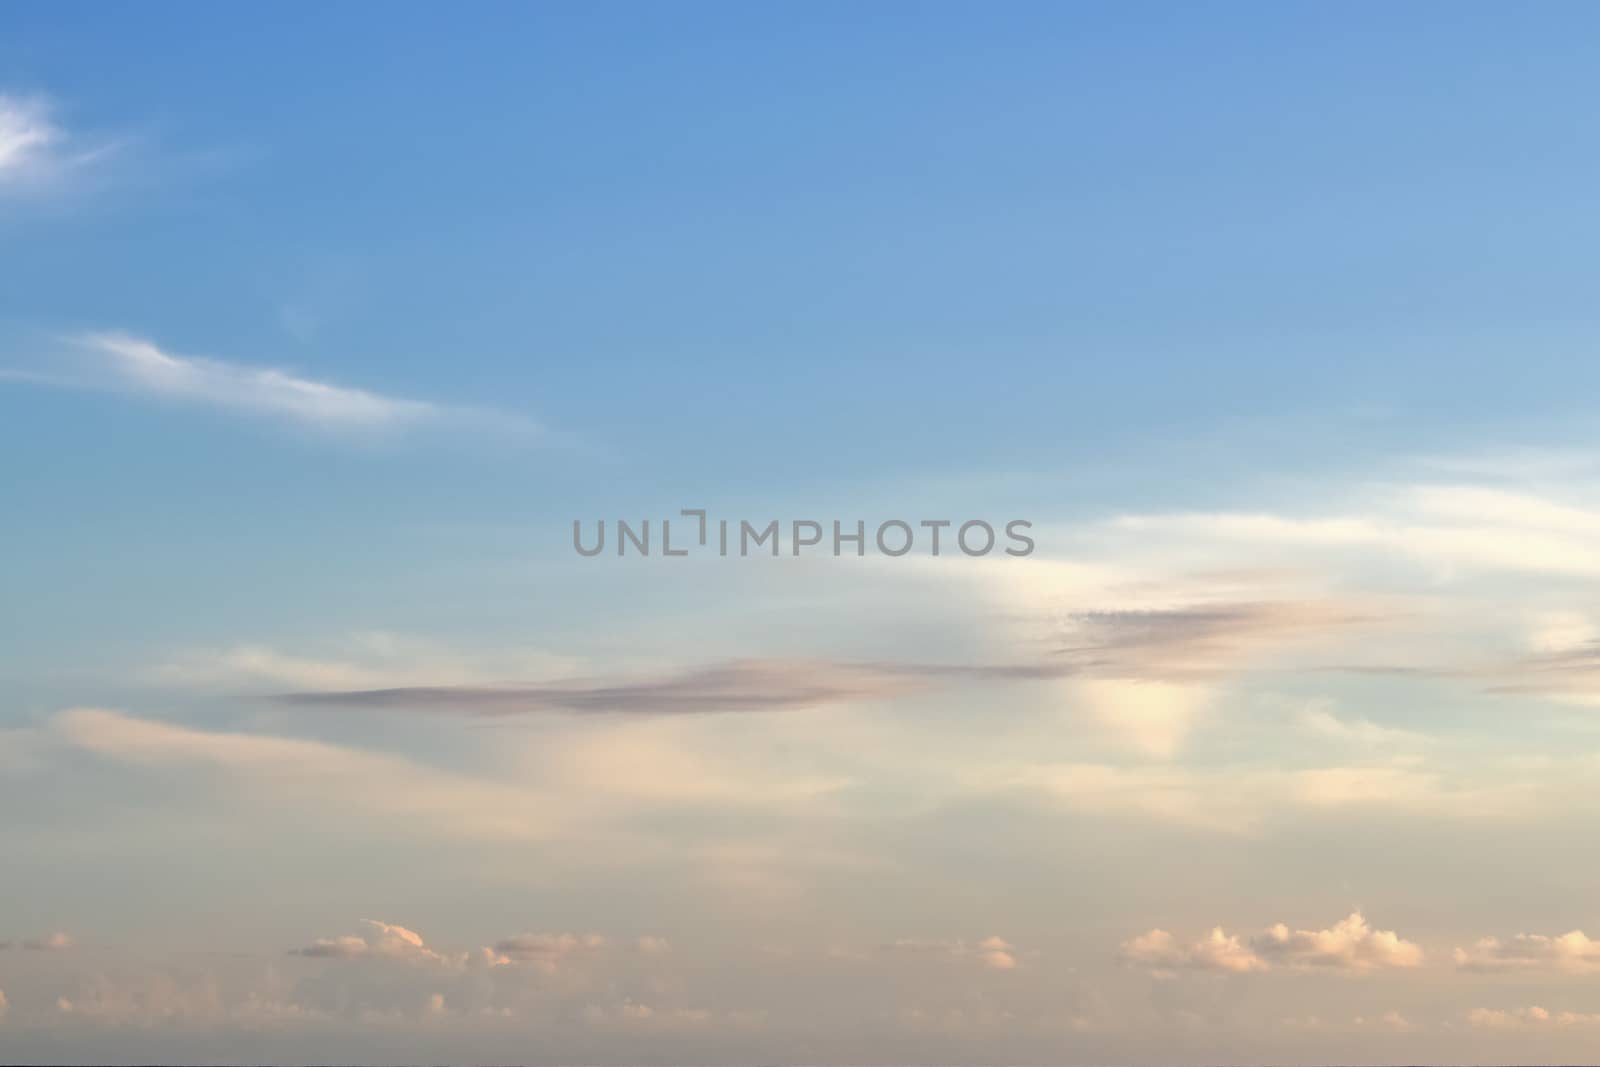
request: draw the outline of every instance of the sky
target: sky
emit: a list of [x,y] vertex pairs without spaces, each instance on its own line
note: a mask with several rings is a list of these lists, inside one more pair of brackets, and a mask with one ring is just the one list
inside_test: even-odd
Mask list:
[[[1000,1064],[1575,1062],[1600,1049],[1600,691],[1600,474],[1593,250],[1600,242],[1593,4],[691,4],[403,5],[5,5],[0,35],[0,1061],[49,1063]],[[619,521],[651,530],[649,555],[620,544]],[[963,550],[965,523],[996,531],[993,550]],[[737,547],[776,520],[779,546]]]

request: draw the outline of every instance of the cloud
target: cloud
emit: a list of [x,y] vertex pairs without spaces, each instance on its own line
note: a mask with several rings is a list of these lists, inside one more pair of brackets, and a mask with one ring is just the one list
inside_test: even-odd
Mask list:
[[251,365],[172,353],[145,339],[118,332],[96,332],[70,338],[72,352],[88,358],[76,360],[77,371],[69,373],[13,369],[4,372],[9,379],[68,388],[108,389],[327,431],[364,434],[399,433],[429,427],[461,427],[524,435],[544,432],[532,420],[487,409],[452,406],[393,396],[318,380],[275,367]]
[[639,952],[646,955],[663,955],[671,951],[671,944],[668,939],[653,935],[645,935],[638,938],[636,942],[636,947]]
[[1480,1029],[1503,1030],[1537,1027],[1583,1027],[1600,1025],[1600,1013],[1589,1013],[1565,1011],[1553,1012],[1537,1005],[1512,1010],[1477,1008],[1468,1013],[1467,1021],[1470,1026]]
[[51,721],[52,733],[69,744],[117,763],[154,767],[189,767],[217,772],[239,787],[265,789],[275,806],[300,802],[310,810],[340,812],[399,824],[409,830],[428,828],[442,833],[510,839],[540,839],[553,831],[548,796],[520,785],[481,780],[425,766],[399,757],[347,748],[323,742],[256,734],[199,730],[102,709],[73,709],[56,714]]
[[975,943],[959,940],[900,939],[882,946],[883,952],[936,955],[955,960],[972,962],[991,970],[1012,970],[1018,966],[1014,945],[999,936],[989,936]]
[[1382,621],[1384,615],[1332,601],[1267,601],[1240,603],[1199,603],[1159,609],[1100,610],[1071,614],[1064,619],[1056,655],[1100,676],[1175,680],[1208,680],[1286,642]]
[[1416,944],[1404,940],[1391,931],[1372,930],[1359,912],[1354,912],[1330,928],[1316,931],[1292,930],[1282,923],[1274,925],[1263,935],[1251,940],[1252,947],[1265,959],[1272,963],[1305,968],[1329,968],[1349,970],[1365,970],[1393,967],[1414,967],[1422,962],[1422,951]]
[[50,154],[63,138],[63,133],[49,120],[47,104],[39,99],[26,99],[0,94],[0,179],[12,179],[31,168],[44,166]]
[[439,951],[425,944],[420,933],[405,927],[372,919],[363,919],[363,929],[359,934],[320,938],[290,951],[290,955],[311,959],[340,960],[369,960],[438,965],[451,969],[526,965],[551,974],[564,963],[583,955],[593,954],[606,947],[607,940],[599,934],[528,933],[502,939],[491,945],[460,951]]
[[[1038,763],[1025,767],[1008,766],[974,772],[969,779],[975,789],[1018,789],[1039,792],[1068,809],[1099,816],[1148,819],[1218,833],[1237,835],[1254,833],[1280,816],[1358,810],[1455,820],[1519,820],[1567,799],[1569,786],[1554,778],[1515,777],[1516,763],[1452,766],[1443,772],[1406,758],[1389,763],[1338,765],[1287,770],[1251,763],[1203,767],[1167,765],[1123,766],[1105,763]],[[1572,769],[1587,776],[1588,766],[1579,762]]]
[[0,198],[9,193],[42,193],[56,188],[91,164],[113,152],[117,146],[112,143],[89,144],[65,130],[54,120],[52,102],[41,96],[22,96],[0,93]]
[[309,958],[358,959],[376,957],[395,959],[409,959],[439,962],[443,959],[438,953],[426,947],[421,936],[408,928],[371,919],[360,920],[366,928],[362,934],[318,939],[301,948],[292,950],[290,954]]
[[41,951],[64,951],[73,947],[74,942],[70,935],[63,931],[57,931],[47,935],[26,939],[21,943],[21,947],[26,950]]
[[404,428],[439,419],[445,412],[436,405],[308,379],[280,370],[170,354],[148,341],[118,333],[97,333],[81,337],[81,344],[105,358],[104,368],[111,376],[111,383],[133,391],[245,413],[290,420],[302,424],[327,428],[380,429]]
[[1327,702],[1321,701],[1301,708],[1297,716],[1297,723],[1306,733],[1325,739],[1373,747],[1414,744],[1427,740],[1421,735],[1413,732],[1382,726],[1364,718],[1348,718],[1335,715]]
[[1592,940],[1580,929],[1556,936],[1520,933],[1507,942],[1490,936],[1479,940],[1469,949],[1457,948],[1452,955],[1457,967],[1467,971],[1496,972],[1519,970],[1549,969],[1577,973],[1589,972],[1600,969],[1600,941]]
[[1269,970],[1269,964],[1241,942],[1237,936],[1228,934],[1220,927],[1215,927],[1206,937],[1188,944],[1180,944],[1172,934],[1159,928],[1152,929],[1125,942],[1122,947],[1122,956],[1127,962],[1146,967],[1159,974],[1166,974],[1182,970],[1193,970],[1244,973]]
[[1423,955],[1420,947],[1399,937],[1392,931],[1372,930],[1358,911],[1324,930],[1292,930],[1282,922],[1247,940],[1228,934],[1220,925],[1204,938],[1185,944],[1157,927],[1122,944],[1123,959],[1161,974],[1187,970],[1245,973],[1283,969],[1300,971],[1324,969],[1358,973],[1387,968],[1408,968],[1420,965]]
[[551,971],[566,960],[601,949],[606,945],[606,939],[598,934],[578,935],[567,933],[528,933],[496,941],[492,950],[499,958],[515,963],[531,964]]
[[223,648],[190,650],[143,672],[145,679],[160,684],[224,688],[230,691],[289,688],[316,691],[346,691],[388,688],[405,685],[472,685],[486,678],[526,676],[533,673],[572,672],[572,660],[519,648],[509,655],[478,647],[462,651],[408,635],[379,631],[369,631],[345,635],[312,655],[287,652],[265,645],[245,643]]
[[321,691],[284,694],[280,699],[288,703],[371,708],[408,708],[450,710],[482,715],[501,715],[546,712],[632,714],[654,715],[798,708],[858,699],[875,699],[901,695],[917,687],[912,672],[891,667],[846,664],[823,661],[774,659],[733,661],[638,683],[578,682],[537,686],[427,686],[345,691]]

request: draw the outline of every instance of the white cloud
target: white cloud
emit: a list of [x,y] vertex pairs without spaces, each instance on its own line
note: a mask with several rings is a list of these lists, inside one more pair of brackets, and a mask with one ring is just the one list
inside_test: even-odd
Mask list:
[[421,935],[405,927],[371,919],[362,919],[365,929],[362,934],[318,939],[299,949],[293,950],[291,954],[305,957],[345,959],[376,957],[441,961],[443,957],[425,946]]
[[1247,940],[1229,934],[1218,925],[1205,938],[1182,944],[1171,933],[1157,928],[1132,938],[1121,946],[1124,959],[1160,974],[1188,970],[1246,973],[1279,969],[1302,970],[1327,969],[1359,973],[1385,968],[1407,968],[1421,965],[1422,949],[1391,931],[1372,930],[1359,911],[1323,930],[1292,930],[1282,922]]
[[104,367],[115,383],[131,390],[252,414],[287,419],[314,427],[366,429],[401,428],[441,418],[446,410],[430,403],[387,396],[301,377],[282,370],[174,355],[145,340],[119,333],[88,334],[80,340],[86,347],[104,357]]
[[63,133],[48,119],[48,108],[42,100],[0,95],[0,178],[15,176],[30,168],[41,166],[53,148],[62,141]]
[[1330,968],[1361,971],[1389,967],[1414,967],[1421,963],[1423,954],[1419,946],[1402,939],[1392,931],[1373,930],[1359,912],[1355,912],[1329,928],[1315,931],[1291,930],[1282,923],[1276,924],[1262,935],[1251,940],[1251,945],[1262,958],[1272,963],[1304,968]]
[[1492,936],[1480,939],[1469,949],[1457,948],[1452,956],[1460,969],[1475,971],[1496,971],[1550,969],[1579,973],[1600,969],[1600,942],[1590,938],[1580,929],[1555,936],[1521,933],[1506,942]]
[[54,108],[46,97],[0,93],[0,198],[9,193],[46,193],[60,188],[91,165],[115,151],[117,145],[112,142],[91,143],[63,128],[54,118]]
[[1129,962],[1146,967],[1159,974],[1168,974],[1181,970],[1194,970],[1242,973],[1267,970],[1270,966],[1241,941],[1237,935],[1228,935],[1222,927],[1215,927],[1203,938],[1188,944],[1182,944],[1170,933],[1156,927],[1125,942],[1122,947],[1123,958]]
[[0,370],[0,378],[61,388],[110,390],[278,421],[316,430],[366,434],[395,433],[426,428],[459,428],[521,436],[545,434],[532,419],[488,409],[448,405],[400,397],[314,379],[284,369],[172,353],[145,339],[119,332],[95,332],[67,339],[69,350],[58,353],[52,366]]

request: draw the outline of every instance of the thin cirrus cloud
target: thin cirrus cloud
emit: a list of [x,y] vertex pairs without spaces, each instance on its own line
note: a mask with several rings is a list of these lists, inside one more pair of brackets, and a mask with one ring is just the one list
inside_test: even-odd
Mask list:
[[52,120],[50,105],[42,98],[0,94],[0,192],[35,187],[87,158],[68,149],[68,135]]
[[498,429],[537,430],[533,422],[505,414],[397,397],[306,378],[280,369],[175,355],[146,340],[119,333],[92,333],[79,338],[81,346],[100,357],[109,385],[133,392],[325,429],[363,431],[406,430],[439,423],[475,423]]
[[443,404],[394,396],[310,378],[283,369],[172,353],[146,339],[120,332],[92,332],[68,338],[74,356],[73,371],[64,374],[55,369],[11,368],[0,370],[0,378],[66,388],[107,390],[335,433],[372,435],[404,433],[429,428],[466,428],[522,436],[544,433],[538,423],[525,417],[496,410]]
[[44,196],[78,187],[85,176],[127,143],[123,140],[99,138],[67,130],[56,118],[56,107],[46,96],[0,93],[0,201],[9,196]]

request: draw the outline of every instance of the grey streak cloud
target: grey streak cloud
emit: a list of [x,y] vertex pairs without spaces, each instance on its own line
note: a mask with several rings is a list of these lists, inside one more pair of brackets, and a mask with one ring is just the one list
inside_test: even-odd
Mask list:
[[624,684],[586,682],[533,686],[446,686],[289,693],[277,698],[292,704],[370,708],[446,709],[481,715],[507,715],[543,712],[643,714],[659,715],[774,710],[899,695],[917,687],[916,678],[905,669],[807,660],[745,660],[719,664],[653,680]]
[[1055,654],[1089,672],[1164,678],[1205,677],[1236,664],[1238,660],[1288,640],[1382,621],[1384,616],[1325,601],[1263,601],[1190,606],[1172,609],[1088,612],[1067,616]]
[[446,711],[485,717],[541,713],[664,715],[799,709],[857,700],[888,699],[962,682],[1008,683],[1080,677],[1165,680],[1213,676],[1235,667],[1240,658],[1286,638],[1374,621],[1375,617],[1324,604],[1250,603],[1155,611],[1095,612],[1070,617],[1065,634],[1049,659],[997,664],[771,659],[734,660],[641,681],[580,680],[543,684],[417,686],[289,692],[274,698],[284,703],[310,706]]

